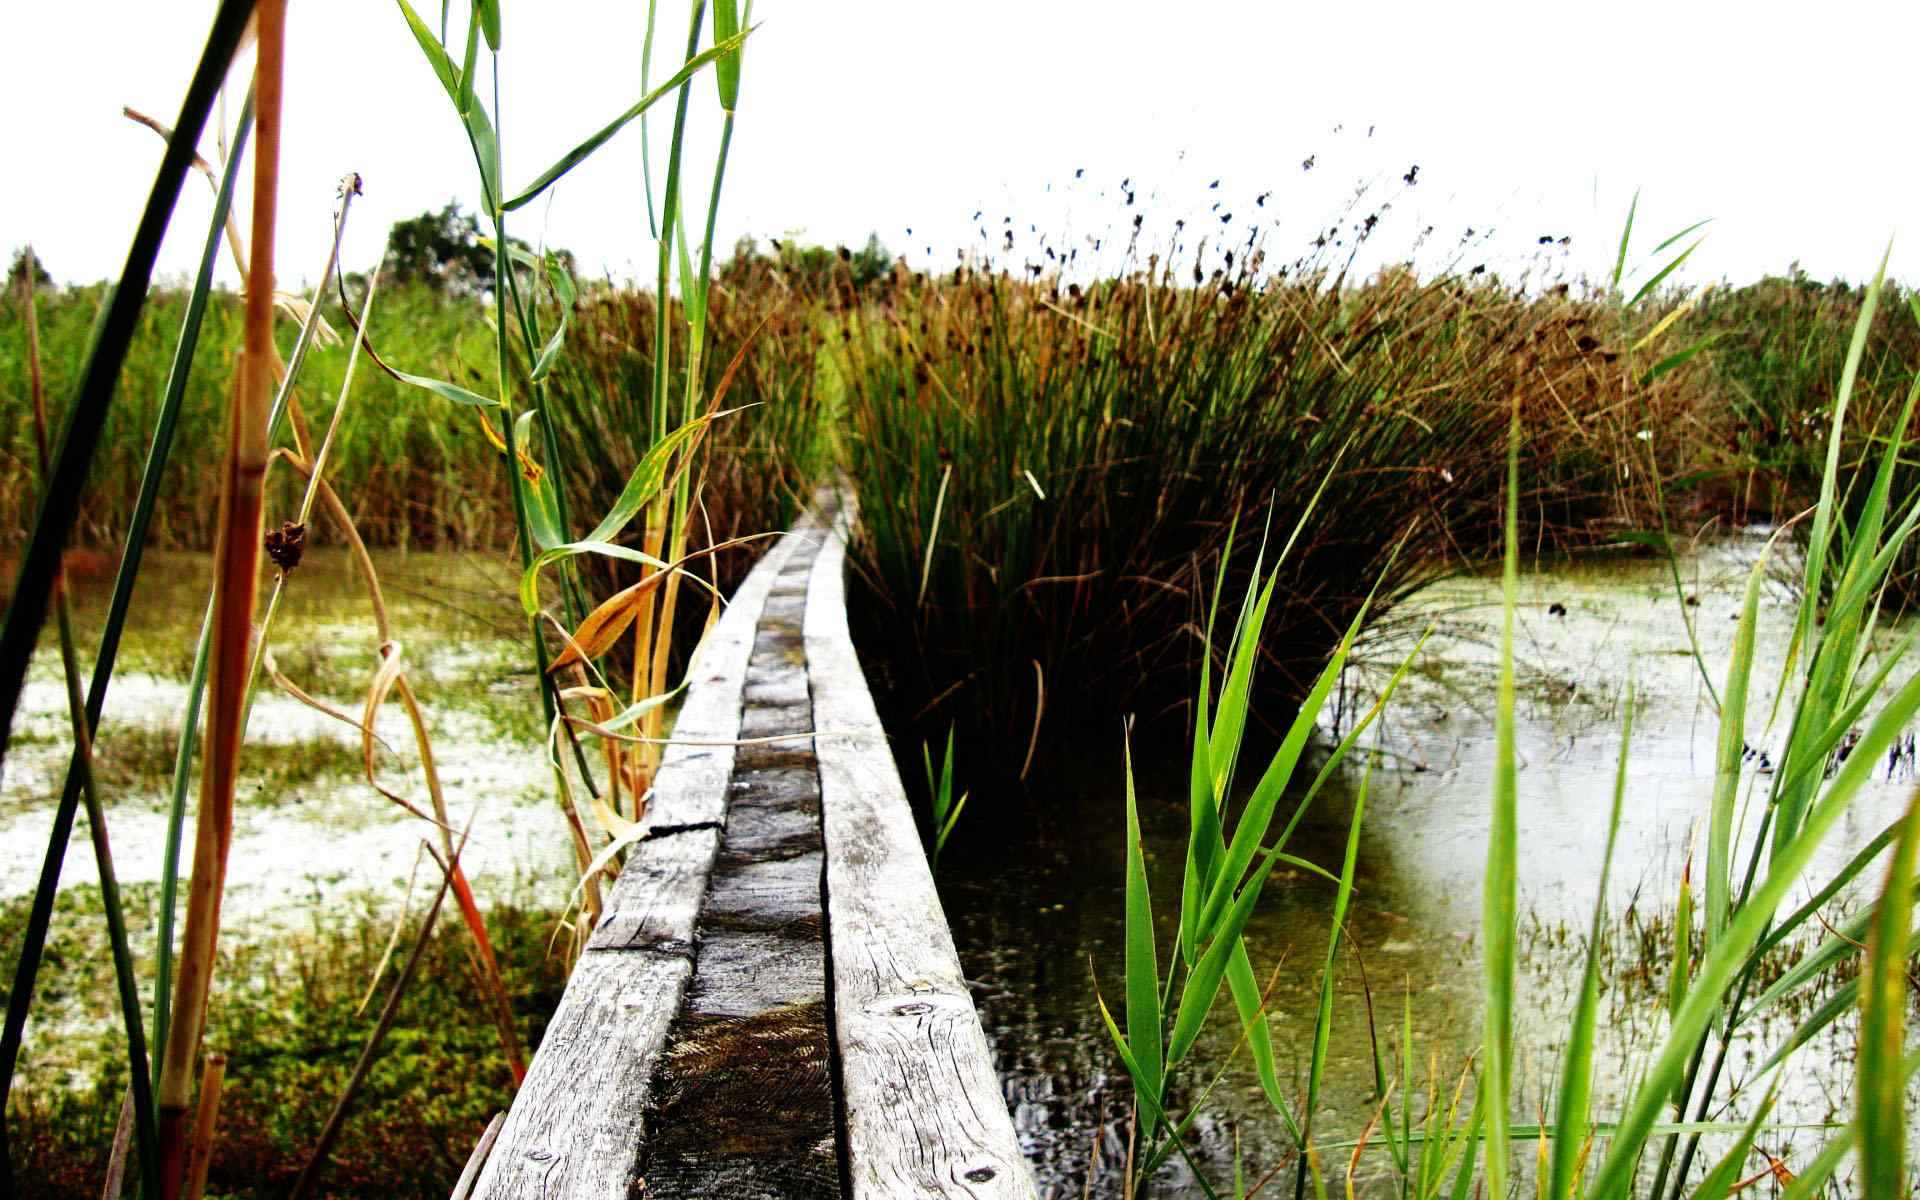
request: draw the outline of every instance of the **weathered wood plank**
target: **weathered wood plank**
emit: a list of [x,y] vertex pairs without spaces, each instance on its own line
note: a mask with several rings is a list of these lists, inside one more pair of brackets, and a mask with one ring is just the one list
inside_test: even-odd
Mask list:
[[[830,1060],[822,906],[823,855],[817,778],[808,737],[738,746],[726,829],[697,925],[695,969],[656,1075],[650,1139],[640,1167],[649,1200],[781,1198],[785,1200],[837,1200],[842,1195]],[[798,546],[768,597],[745,678],[741,738],[807,733],[813,726],[800,626],[814,539]]]
[[647,817],[649,825],[683,825],[722,821],[726,808],[726,787],[734,766],[734,750],[731,746],[682,744],[678,741],[726,743],[734,739],[739,731],[743,688],[762,613],[790,557],[810,544],[802,537],[791,534],[778,540],[740,585],[722,617],[709,634],[689,675],[692,685],[674,726],[675,743],[664,752]]
[[[647,820],[661,835],[638,844],[609,896],[606,918],[583,954],[475,1187],[476,1200],[628,1200],[642,1146],[649,1091],[665,1039],[691,978],[696,915],[720,844],[735,756],[731,745],[672,745],[664,754]],[[675,725],[675,738],[701,742],[729,742],[738,735],[745,681],[761,615],[796,547],[812,544],[790,536],[780,540],[748,574],[694,660],[688,694]]]
[[1031,1197],[1036,1193],[1027,1171],[893,759],[848,633],[844,602],[844,532],[852,516],[850,503],[814,563],[804,623],[811,683],[826,842],[829,939],[849,1181],[853,1200],[887,1200],[928,1197]]
[[648,951],[603,951],[583,953],[481,1175],[475,1197],[627,1199],[643,1130],[644,1098],[654,1073],[663,1038],[691,971],[690,955]]
[[701,824],[649,838],[635,846],[609,895],[603,914],[589,941],[589,951],[632,949],[690,949],[699,908],[721,840],[718,824]]

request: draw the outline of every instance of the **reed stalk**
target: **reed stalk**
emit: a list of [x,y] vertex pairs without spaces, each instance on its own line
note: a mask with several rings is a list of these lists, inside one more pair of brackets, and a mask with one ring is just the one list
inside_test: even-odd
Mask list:
[[212,977],[219,929],[219,912],[232,833],[234,797],[250,659],[250,633],[261,545],[263,482],[269,459],[268,437],[273,390],[274,244],[279,166],[285,0],[264,0],[257,9],[256,135],[245,348],[240,363],[227,448],[218,539],[207,738],[186,921],[160,1090],[161,1197],[176,1200],[182,1184],[187,1114]]
[[[168,1043],[171,1023],[180,856],[183,844],[187,798],[198,741],[201,712],[210,673],[214,623],[214,597],[210,593],[189,676],[169,792],[168,819],[161,869],[161,890],[157,932],[153,1045],[162,1047]],[[328,282],[338,266],[339,251],[355,192],[349,188],[341,196],[328,255],[288,362],[280,372],[280,380],[269,421],[269,441],[277,437],[291,406],[294,381],[299,377],[320,322],[321,302]],[[227,164],[225,189],[229,197],[247,135],[236,134],[235,148]],[[242,115],[252,112],[252,89]],[[155,1061],[156,1089],[161,1062]],[[203,262],[203,270],[210,271],[209,262]]]
[[138,227],[124,269],[102,317],[70,409],[32,535],[22,559],[0,631],[0,763],[4,759],[21,688],[46,611],[61,550],[67,540],[112,397],[147,292],[159,246],[204,124],[254,5],[252,0],[222,0]]
[[224,1053],[214,1052],[206,1056],[198,1107],[193,1127],[190,1169],[183,1200],[202,1200],[216,1143],[219,1110],[228,1058]]

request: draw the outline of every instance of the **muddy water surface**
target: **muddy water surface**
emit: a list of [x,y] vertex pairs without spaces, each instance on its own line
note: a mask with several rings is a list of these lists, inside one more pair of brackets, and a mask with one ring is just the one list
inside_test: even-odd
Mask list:
[[[1690,621],[1716,688],[1726,671],[1740,595],[1761,540],[1751,536],[1697,549],[1683,560],[1680,595],[1664,561],[1625,559],[1537,570],[1522,577],[1518,628],[1521,957],[1517,1030],[1516,1120],[1531,1121],[1548,1104],[1584,958],[1619,753],[1622,703],[1630,679],[1637,702],[1605,946],[1598,1103],[1616,1102],[1664,1034],[1672,916],[1686,852],[1711,790],[1718,719],[1688,642]],[[1364,811],[1349,945],[1335,969],[1335,1025],[1315,1133],[1332,1143],[1356,1137],[1377,1108],[1376,1047],[1397,1099],[1411,1093],[1416,1124],[1434,1092],[1450,1096],[1481,1035],[1479,927],[1491,789],[1492,723],[1500,616],[1498,578],[1462,578],[1430,588],[1403,610],[1348,683],[1347,709],[1366,703],[1411,644],[1407,632],[1433,623],[1436,632],[1392,707]],[[1019,1128],[1048,1195],[1119,1194],[1131,1091],[1096,1016],[1095,982],[1117,1009],[1122,985],[1122,756],[1117,733],[1110,741],[1057,754],[1033,789],[1046,817],[1027,843],[975,828],[942,862],[941,888]],[[1248,930],[1256,972],[1274,975],[1270,1021],[1288,1091],[1302,1096],[1335,889],[1298,871],[1274,878]],[[1239,1056],[1199,1107],[1197,1167],[1230,1188],[1236,1141],[1251,1182],[1286,1160],[1291,1141]],[[1187,836],[1183,745],[1134,748],[1149,869],[1159,916],[1172,916]],[[1782,1121],[1846,1119],[1853,1039],[1850,1027],[1806,1046],[1784,1083]],[[1749,783],[1763,784],[1786,730],[1768,716],[1793,616],[1791,590],[1774,584],[1762,606],[1759,666],[1749,713]],[[1897,815],[1914,786],[1910,761],[1884,762],[1789,904],[1796,904]],[[1339,796],[1317,804],[1291,849],[1337,873],[1360,779],[1347,773]],[[1175,1110],[1189,1108],[1237,1049],[1230,1003],[1223,1002],[1187,1070]],[[1805,1013],[1791,1008],[1735,1046],[1728,1074],[1751,1090],[1755,1065]],[[1377,1136],[1356,1177],[1362,1192],[1397,1193]],[[1822,1135],[1785,1131],[1763,1135],[1761,1147],[1792,1164]],[[1175,1162],[1159,1176],[1154,1195],[1201,1195],[1189,1165]],[[1322,1156],[1334,1187],[1350,1151],[1328,1149]],[[1292,1193],[1292,1165],[1262,1194]],[[1412,1088],[1398,1067],[1409,1026]],[[1162,969],[1172,939],[1162,926]],[[1520,1143],[1523,1170],[1535,1147]]]

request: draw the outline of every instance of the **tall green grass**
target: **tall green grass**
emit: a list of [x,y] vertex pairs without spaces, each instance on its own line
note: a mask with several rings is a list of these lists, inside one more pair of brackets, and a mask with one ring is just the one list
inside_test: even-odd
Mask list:
[[[494,493],[495,457],[471,411],[370,370],[357,384],[358,404],[334,449],[330,474],[354,498],[363,537],[379,545],[485,547],[501,545],[510,514]],[[124,536],[133,507],[145,448],[162,406],[188,291],[161,287],[146,306],[122,376],[121,402],[110,412],[76,525],[76,541],[108,545]],[[241,315],[237,293],[212,291],[178,416],[181,452],[168,463],[150,536],[156,545],[203,549],[213,543],[215,511],[205,480],[217,456]],[[371,335],[380,353],[400,362],[429,362],[446,375],[471,381],[486,364],[486,341],[475,336],[483,312],[476,300],[417,286],[386,287]],[[42,294],[43,352],[51,394],[64,395],[83,359],[86,337],[104,289],[85,285]],[[10,424],[0,435],[0,462],[19,465],[0,489],[0,541],[18,543],[31,516],[30,430]],[[339,393],[349,349],[338,336],[313,352],[301,377],[301,392],[316,406]],[[0,330],[0,388],[10,392],[25,375],[23,326],[10,320]],[[282,479],[273,498],[283,505],[298,496],[296,486]],[[282,357],[292,354],[294,329],[280,331]],[[329,326],[340,332],[344,324],[334,315]]]
[[[354,483],[394,501],[385,532],[404,544],[420,521],[441,541],[452,504],[408,477],[406,434],[421,429],[430,443],[428,475],[466,475],[476,463],[504,481],[541,704],[554,734],[580,720],[548,672],[550,638],[581,623],[587,598],[571,560],[588,555],[640,563],[665,582],[656,638],[635,658],[635,709],[659,707],[665,687],[676,588],[695,537],[701,440],[748,343],[711,389],[701,368],[711,312],[711,243],[747,28],[734,0],[714,5],[708,46],[706,4],[692,6],[686,55],[664,82],[516,194],[506,194],[499,136],[501,16],[498,0],[479,0],[464,16],[464,49],[430,28],[402,1],[404,22],[453,105],[475,159],[496,255],[491,347],[465,361],[457,336],[432,349],[433,367],[456,378],[416,374],[403,338],[376,354],[369,324],[375,291],[342,300],[337,318],[353,328],[353,346],[333,387],[301,375],[336,276],[339,233],[360,180],[343,181],[333,248],[290,351],[276,334],[273,281],[285,4],[263,0],[257,15],[256,89],[242,112],[257,125],[247,291],[239,303],[208,307],[210,267],[223,231],[216,218],[185,318],[171,347],[166,386],[145,379],[127,420],[151,422],[140,492],[90,496],[101,530],[126,538],[117,620],[152,530],[153,502],[173,469],[189,473],[189,506],[218,490],[217,523],[181,529],[181,539],[214,543],[213,591],[187,699],[188,713],[207,712],[190,880],[179,868],[198,722],[182,722],[162,881],[155,1024],[157,1106],[148,1102],[149,1065],[88,743],[113,666],[110,628],[90,696],[83,700],[63,604],[61,625],[76,751],[8,1003],[0,1098],[10,1091],[77,795],[86,795],[126,1014],[131,1128],[114,1153],[136,1145],[144,1194],[197,1200],[208,1166],[221,1071],[201,1056],[220,963],[221,903],[234,827],[235,767],[277,610],[299,562],[313,508],[323,507],[362,568],[379,660],[359,721],[369,785],[435,826],[442,898],[453,896],[471,935],[472,969],[516,1082],[525,1073],[506,989],[485,923],[459,862],[463,841],[440,785],[429,738],[359,525],[378,523],[350,509],[338,490]],[[655,103],[671,97],[678,105],[660,246],[650,437],[611,500],[589,499],[598,519],[584,535],[571,517],[568,474],[547,404],[546,380],[563,354],[578,292],[562,261],[522,250],[507,233],[507,213],[530,201]],[[0,496],[19,510],[38,504],[0,645],[9,722],[49,592],[59,593],[59,558],[94,472],[117,487],[130,462],[95,462],[98,445],[141,446],[137,433],[103,440],[107,398],[121,382],[167,211],[251,4],[223,5],[123,279],[89,338],[57,455],[38,437],[43,482],[35,494]],[[697,76],[711,67],[726,120],[696,270],[689,265],[687,221],[677,217],[684,120]],[[433,811],[381,786],[374,771],[375,721],[389,697],[407,709]],[[329,1143],[364,1083],[420,957],[416,946],[308,1158],[295,1193],[309,1189],[327,1168]],[[358,456],[339,435],[369,409],[353,378],[363,350],[402,391],[357,439]],[[218,349],[221,373],[236,379],[225,403],[185,404],[200,353]],[[594,850],[622,831],[617,821],[589,836],[558,765],[554,778],[588,875]],[[450,451],[433,422],[418,419],[426,396],[475,430],[477,451]],[[683,405],[671,422],[664,405],[675,344],[667,331],[685,326]],[[64,359],[93,300],[83,292],[64,296],[59,347]],[[263,548],[279,568],[264,613],[255,612]],[[187,880],[188,904],[177,955],[171,934],[176,887]],[[649,517],[638,549],[623,538],[643,509]],[[0,1190],[11,1190],[11,1160],[0,1141]],[[275,495],[265,482],[279,463],[292,475]],[[263,540],[268,510],[293,517]],[[634,821],[644,808],[643,781],[631,780]],[[202,1088],[198,1131],[188,1134],[195,1087]],[[491,105],[476,89],[483,66],[492,79]],[[40,347],[29,345],[38,410]],[[541,583],[557,583],[559,604],[546,608]],[[220,194],[225,207],[239,158],[236,151]],[[486,539],[463,520],[457,540]],[[180,443],[194,450],[176,464],[169,451]],[[306,422],[332,400],[324,426]],[[407,330],[432,326],[412,312]]]
[[[1266,996],[1242,935],[1272,870],[1283,862],[1336,882],[1341,910],[1352,892],[1365,790],[1362,786],[1339,876],[1287,852],[1289,840],[1325,783],[1388,703],[1406,669],[1404,662],[1381,696],[1334,749],[1304,792],[1289,788],[1367,614],[1362,605],[1237,815],[1229,811],[1244,736],[1253,710],[1256,668],[1262,656],[1262,638],[1285,562],[1322,496],[1317,493],[1298,510],[1296,525],[1271,570],[1264,570],[1264,551],[1252,566],[1258,589],[1246,591],[1228,629],[1220,685],[1214,689],[1210,654],[1202,659],[1189,788],[1190,837],[1177,907],[1177,932],[1163,976],[1128,749],[1126,769],[1127,858],[1125,880],[1124,1031],[1101,999],[1101,1016],[1134,1086],[1141,1141],[1128,1189],[1145,1183],[1174,1155],[1187,1155],[1186,1134],[1214,1083],[1199,1083],[1199,1098],[1184,1113],[1176,1110],[1173,1079],[1182,1069],[1205,1080],[1212,1065],[1188,1062],[1223,986],[1232,994],[1239,1029],[1264,1095],[1299,1151],[1295,1196],[1305,1188],[1319,1090],[1333,1018],[1331,980],[1342,928],[1337,917],[1331,930],[1304,1100],[1290,1099],[1280,1080],[1277,1058],[1265,1016]],[[1216,579],[1207,620],[1208,644],[1227,584],[1224,562]],[[1300,795],[1277,835],[1272,827],[1289,792]]]
[[1521,294],[1493,281],[1388,271],[1368,281],[1315,272],[1276,277],[1258,270],[1257,257],[1191,284],[1163,263],[1083,286],[963,268],[938,279],[896,271],[883,298],[848,311],[837,341],[846,365],[844,463],[863,500],[863,527],[854,550],[870,644],[902,667],[901,706],[983,714],[994,730],[1026,734],[1036,716],[1035,662],[1058,711],[1179,704],[1197,651],[1205,571],[1251,549],[1228,542],[1233,512],[1309,494],[1332,467],[1320,513],[1285,561],[1267,638],[1273,690],[1300,697],[1369,594],[1381,611],[1443,572],[1498,554],[1505,432],[1514,404],[1521,409],[1527,543],[1534,550],[1591,544],[1644,511],[1618,473],[1636,431],[1669,420],[1690,401],[1683,375],[1640,382],[1617,308],[1599,299]]
[[[1417,1131],[1408,1108],[1375,1139],[1403,1196],[1511,1195],[1517,1139],[1546,1138],[1536,1185],[1543,1200],[1713,1197],[1728,1193],[1770,1120],[1782,1081],[1814,1036],[1859,1011],[1861,1052],[1853,1067],[1854,1118],[1802,1163],[1785,1194],[1796,1199],[1822,1193],[1850,1150],[1859,1156],[1858,1194],[1875,1198],[1907,1195],[1907,1085],[1920,1057],[1906,1051],[1906,963],[1920,944],[1910,929],[1920,802],[1829,876],[1808,875],[1816,854],[1843,826],[1876,766],[1920,713],[1920,679],[1891,684],[1920,633],[1889,639],[1882,608],[1896,562],[1920,524],[1920,494],[1894,487],[1920,387],[1911,386],[1855,503],[1843,501],[1848,412],[1883,290],[1884,262],[1859,311],[1826,422],[1825,456],[1792,635],[1778,679],[1756,680],[1755,624],[1778,533],[1750,570],[1721,696],[1719,752],[1707,811],[1703,935],[1695,962],[1677,961],[1667,1033],[1629,1072],[1624,1096],[1595,1096],[1600,1054],[1596,1014],[1609,877],[1626,786],[1633,703],[1629,689],[1588,957],[1574,1000],[1554,1109],[1541,1124],[1516,1122],[1512,1046],[1518,953],[1514,873],[1525,848],[1514,816],[1524,794],[1516,769],[1513,667],[1524,425],[1514,414],[1506,461],[1503,625],[1482,935],[1484,1032],[1476,1059],[1477,1101],[1469,1113],[1432,1078],[1425,1126]],[[1177,1017],[1167,1005],[1178,969],[1162,981],[1129,769],[1125,1033],[1103,1007],[1103,1015],[1135,1088],[1146,1138],[1140,1178],[1185,1149],[1190,1113],[1168,1112],[1166,1075],[1192,1044],[1193,1016],[1209,1009],[1216,926],[1193,917],[1193,897],[1240,889],[1228,914],[1257,896],[1265,867],[1240,881],[1249,864],[1284,853],[1285,831],[1258,855],[1220,857],[1220,732],[1242,722],[1237,659],[1215,706],[1203,671],[1195,741],[1194,836],[1187,853],[1176,966],[1186,966]],[[1301,1155],[1295,1194],[1320,1181],[1310,1120],[1329,1011],[1322,995],[1302,1113],[1273,1096],[1276,1114]],[[1758,1065],[1729,1070],[1739,1040],[1761,1031],[1760,1017],[1785,1010],[1799,1019]],[[1785,734],[1785,749],[1771,774],[1743,764],[1751,709]],[[1272,1053],[1257,1003],[1236,994],[1247,1043],[1264,1086]],[[1821,906],[1851,890],[1869,902],[1839,928],[1823,928]],[[1250,847],[1266,842],[1265,780],[1234,832],[1251,831]],[[1234,626],[1234,646],[1260,635],[1268,598],[1263,591]],[[1325,674],[1297,720],[1312,723],[1325,701]],[[1402,1047],[1402,1086],[1412,1087],[1411,1028]],[[1675,955],[1690,956],[1691,921],[1676,933]],[[1884,859],[1885,885],[1871,892],[1870,867]],[[1336,1144],[1361,1159],[1365,1138]],[[1353,866],[1350,853],[1338,885],[1344,897]],[[1374,1126],[1388,1115],[1384,1081]],[[1860,964],[1850,983],[1831,969]],[[1332,770],[1359,729],[1330,756]]]

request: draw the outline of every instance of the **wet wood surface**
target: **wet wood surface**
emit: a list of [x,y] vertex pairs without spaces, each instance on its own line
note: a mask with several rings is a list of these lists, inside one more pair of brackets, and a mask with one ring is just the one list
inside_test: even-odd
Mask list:
[[656,784],[651,837],[634,847],[473,1192],[486,1199],[777,1197],[1028,1197],[1034,1194],[891,753],[848,635],[844,598],[846,511],[829,497],[756,565],[699,655],[689,693]]
[[797,546],[769,594],[749,665],[725,831],[697,928],[694,973],[659,1066],[648,1121],[653,1132],[640,1168],[643,1194],[661,1200],[701,1197],[840,1197],[836,1104],[831,1079],[822,912],[823,858],[818,780],[810,738],[813,716],[801,628],[808,578],[818,539]]
[[[604,921],[583,953],[473,1190],[479,1200],[565,1197],[624,1200],[630,1195],[644,1141],[647,1098],[663,1045],[693,971],[694,924],[718,847],[735,753],[731,745],[674,745],[664,755],[648,820],[660,835],[636,845],[610,895]],[[783,538],[748,575],[696,658],[692,687],[675,727],[675,737],[702,742],[730,742],[738,737],[744,685],[763,607],[797,541]]]

